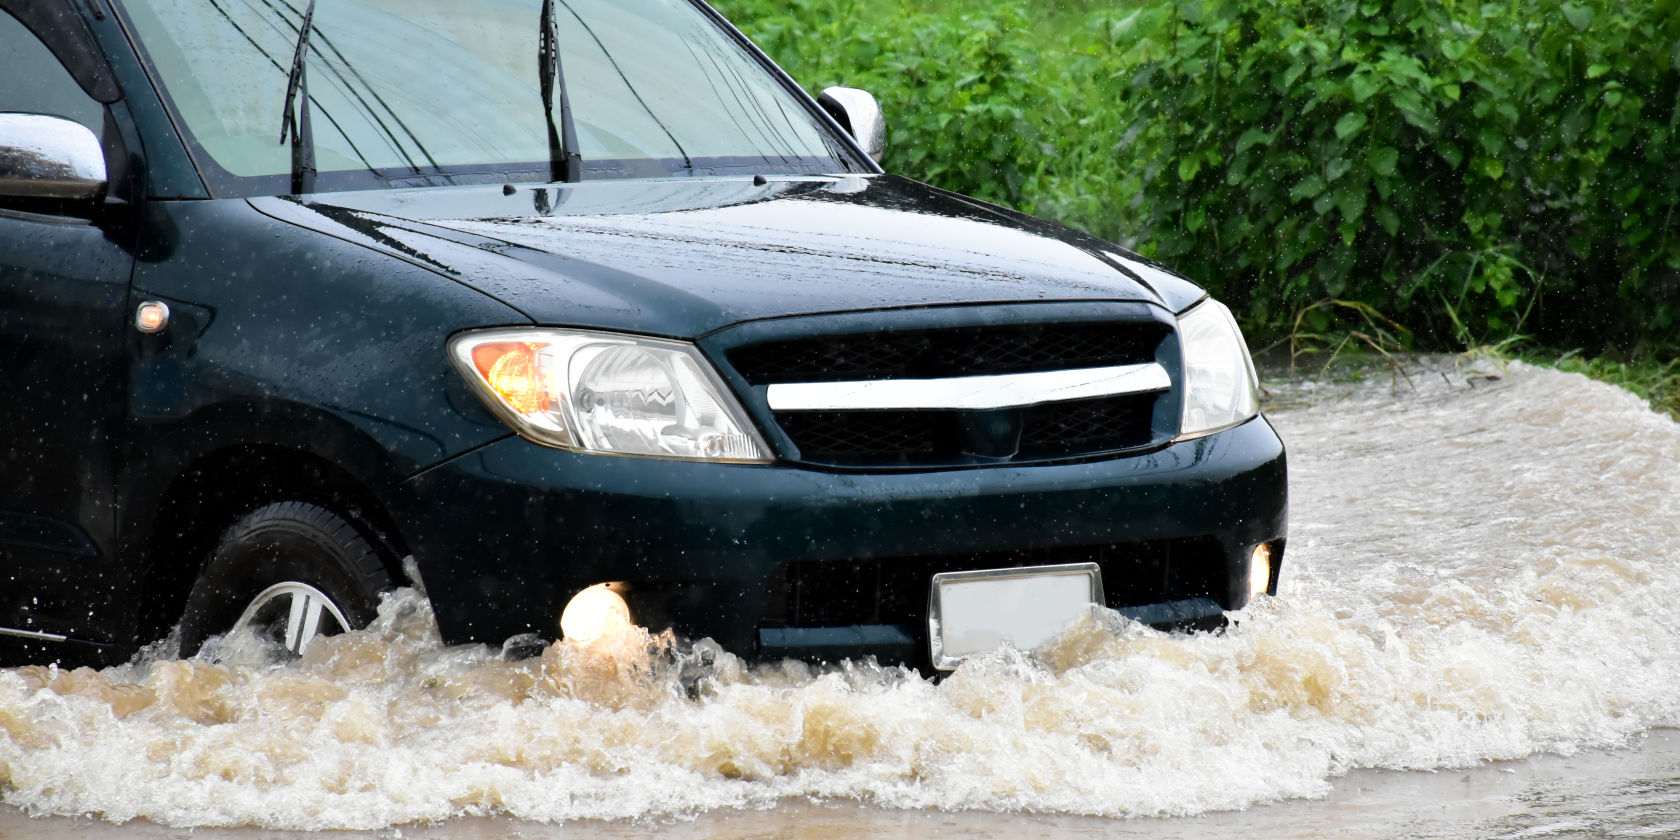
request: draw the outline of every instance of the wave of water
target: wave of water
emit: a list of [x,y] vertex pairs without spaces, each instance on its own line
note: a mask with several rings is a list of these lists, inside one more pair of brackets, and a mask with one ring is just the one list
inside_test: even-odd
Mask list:
[[1357,767],[1429,769],[1623,743],[1642,730],[1680,722],[1680,427],[1625,392],[1572,375],[1515,365],[1496,381],[1428,367],[1413,365],[1415,387],[1282,385],[1274,421],[1291,449],[1292,529],[1281,594],[1239,615],[1223,634],[1167,635],[1100,613],[1037,657],[1008,653],[968,663],[941,684],[863,662],[821,672],[796,664],[751,667],[710,645],[680,646],[637,630],[591,648],[559,642],[534,659],[507,661],[493,648],[441,646],[423,600],[407,590],[390,599],[370,631],[317,641],[299,663],[146,661],[104,670],[0,669],[0,799],[34,813],[83,814],[180,826],[255,825],[279,828],[372,828],[479,813],[538,820],[639,817],[768,805],[789,796],[853,800],[890,807],[1028,811],[1113,816],[1189,814],[1324,793],[1335,775]]

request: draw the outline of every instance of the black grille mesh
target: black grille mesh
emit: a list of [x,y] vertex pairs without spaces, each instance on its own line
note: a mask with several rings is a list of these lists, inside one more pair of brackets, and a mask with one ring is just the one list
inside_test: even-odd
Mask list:
[[1045,324],[955,328],[936,330],[828,336],[771,342],[738,348],[728,353],[731,364],[752,384],[903,378],[926,378],[1079,368],[1138,363],[1153,360],[1155,348],[1168,331],[1166,325],[1152,322]]
[[960,462],[968,458],[1043,458],[1095,453],[1146,445],[1151,441],[1155,393],[1045,404],[1024,409],[1003,410],[999,413],[1019,414],[1020,435],[1017,446],[1005,446],[1003,452],[980,450],[964,428],[973,413],[953,411],[859,411],[779,412],[775,418],[806,460],[848,466],[875,464],[908,465]]
[[1022,453],[1040,456],[1074,452],[1124,448],[1146,444],[1150,441],[1154,395],[1116,397],[1048,404],[1024,410],[1020,449]]
[[870,411],[866,412],[785,412],[776,415],[779,424],[799,448],[803,458],[814,461],[847,463],[892,462],[910,463],[932,459],[942,454],[952,454],[950,414],[943,412]]

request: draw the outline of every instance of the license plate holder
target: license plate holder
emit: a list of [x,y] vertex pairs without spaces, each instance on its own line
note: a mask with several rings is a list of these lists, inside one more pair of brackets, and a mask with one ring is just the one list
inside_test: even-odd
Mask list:
[[1090,605],[1104,603],[1100,567],[1093,562],[939,573],[933,576],[929,596],[929,638],[932,663],[940,670],[954,670],[965,658],[992,651],[1006,640],[1020,650],[1035,649],[1065,630],[1069,623],[1084,614]]

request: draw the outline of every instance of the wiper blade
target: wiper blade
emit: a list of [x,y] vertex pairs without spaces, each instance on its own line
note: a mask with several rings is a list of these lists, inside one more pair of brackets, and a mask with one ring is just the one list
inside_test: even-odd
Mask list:
[[[566,88],[558,44],[558,33],[553,0],[544,0],[541,11],[539,54],[539,81],[548,130],[551,180],[563,182],[576,182],[581,180],[581,156],[577,151],[578,145],[569,96]],[[554,100],[557,89],[559,96],[559,123],[557,127],[554,118]]]
[[[315,0],[309,1],[299,27],[298,39],[289,73],[282,120],[280,143],[285,145],[290,135],[292,163],[292,192],[299,195],[312,192],[317,171],[310,118],[305,56],[307,52]],[[294,101],[301,90],[302,97],[294,111]]]

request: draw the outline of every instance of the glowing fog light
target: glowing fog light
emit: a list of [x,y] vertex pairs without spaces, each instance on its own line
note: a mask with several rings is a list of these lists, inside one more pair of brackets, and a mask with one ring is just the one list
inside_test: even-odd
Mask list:
[[630,625],[631,619],[629,608],[623,598],[604,584],[596,584],[581,591],[570,600],[564,609],[560,621],[562,633],[565,638],[582,642],[589,642]]
[[1254,548],[1250,558],[1249,577],[1249,592],[1251,598],[1266,594],[1270,586],[1272,563],[1272,553],[1268,543],[1262,543]]

